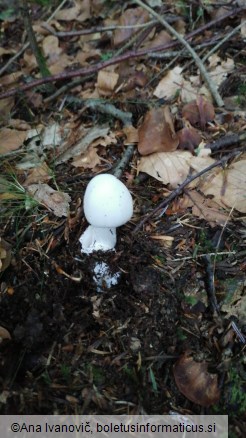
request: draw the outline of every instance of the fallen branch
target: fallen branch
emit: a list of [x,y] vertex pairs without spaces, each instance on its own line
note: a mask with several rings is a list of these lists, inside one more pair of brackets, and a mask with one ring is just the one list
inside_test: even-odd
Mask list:
[[168,206],[170,202],[176,198],[177,196],[181,194],[186,186],[196,179],[214,168],[220,166],[222,166],[228,161],[241,153],[242,152],[237,150],[227,155],[221,159],[213,163],[209,166],[197,173],[186,178],[186,180],[179,186],[163,201],[142,220],[140,222],[134,229],[132,233],[134,234],[138,232],[143,225],[161,209],[163,209]]

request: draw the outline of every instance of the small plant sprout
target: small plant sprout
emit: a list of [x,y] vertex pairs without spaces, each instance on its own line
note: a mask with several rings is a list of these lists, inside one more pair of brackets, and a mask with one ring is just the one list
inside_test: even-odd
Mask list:
[[106,251],[114,249],[116,242],[116,228],[123,225],[131,219],[133,212],[133,203],[131,194],[125,185],[114,176],[109,174],[101,174],[94,177],[89,183],[86,189],[84,197],[84,213],[86,218],[90,225],[81,236],[79,240],[82,246],[82,252],[88,254],[94,251]]

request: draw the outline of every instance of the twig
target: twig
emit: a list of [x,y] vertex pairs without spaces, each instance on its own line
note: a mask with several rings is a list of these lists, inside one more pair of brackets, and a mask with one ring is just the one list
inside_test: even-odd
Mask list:
[[240,29],[245,23],[243,22],[235,28],[230,32],[221,40],[202,58],[202,62],[204,63],[211,55],[217,51],[217,49],[227,41],[236,33],[240,30]]
[[43,100],[45,104],[50,102],[54,100],[62,94],[67,92],[72,89],[82,84],[87,81],[90,77],[90,76],[86,77],[80,78],[75,79],[69,83],[61,87],[54,93]]
[[137,147],[133,144],[129,144],[131,145],[128,145],[122,156],[120,160],[112,172],[115,177],[119,178],[121,177],[124,170],[130,161],[133,155],[136,148]]
[[206,275],[206,280],[205,280],[207,296],[208,296],[209,304],[213,311],[218,315],[219,313],[219,308],[215,292],[214,279],[214,271],[212,267],[211,261],[211,257],[207,254],[203,259],[205,265]]
[[[173,51],[161,53],[155,53],[155,52],[147,54],[148,58],[161,59],[169,58],[177,56],[186,57],[190,57],[190,53],[186,50],[184,49],[182,49],[178,51]],[[199,50],[205,48],[209,46],[214,45],[215,41],[216,41],[220,38],[215,38],[215,40],[211,40],[211,39],[201,44],[195,46],[196,50]],[[154,50],[155,50],[154,46],[153,49]]]
[[223,255],[233,255],[237,253],[236,251],[224,251],[222,252],[217,252],[200,254],[193,256],[180,257],[178,258],[172,259],[169,261],[173,262],[177,262],[189,260],[193,260],[207,256]]
[[206,148],[210,148],[213,152],[217,151],[222,148],[230,146],[234,144],[239,144],[245,140],[246,140],[246,133],[244,132],[245,133],[237,134],[227,135],[223,137],[212,143],[207,143],[205,146]]
[[145,9],[159,21],[170,33],[176,37],[189,52],[196,63],[203,77],[206,82],[209,89],[218,107],[224,106],[224,103],[214,83],[208,73],[202,61],[197,54],[186,40],[162,17],[158,14],[151,8],[145,4],[140,0],[134,0],[135,4],[136,3]]
[[134,234],[138,232],[143,225],[156,213],[161,209],[165,208],[170,202],[183,192],[183,189],[190,183],[196,179],[209,171],[214,168],[219,166],[223,166],[227,161],[236,156],[241,152],[237,151],[233,151],[233,152],[227,155],[221,159],[213,163],[204,169],[197,173],[186,178],[186,180],[179,186],[163,201],[142,220],[140,222],[134,229],[132,233]]
[[[88,68],[84,68],[74,71],[70,72],[66,72],[49,77],[35,80],[29,83],[24,85],[17,88],[13,88],[5,92],[0,94],[0,99],[16,95],[19,91],[20,92],[26,91],[40,85],[50,82],[60,81],[75,78],[81,76],[89,75],[97,72],[102,69],[115,64],[126,61],[126,60],[144,56],[149,53],[149,48],[136,51],[130,51],[125,54],[107,61],[95,64]],[[186,39],[190,39],[194,36],[215,25],[227,18],[235,15],[245,9],[242,7],[240,8],[236,8],[231,11],[223,16],[211,21],[211,22],[190,33],[186,37]],[[156,47],[154,52],[166,50],[170,48],[174,47],[180,42],[176,41],[169,42],[170,43]],[[1,69],[0,74],[4,71]]]
[[125,126],[130,125],[131,125],[132,119],[132,114],[129,112],[124,112],[118,109],[113,105],[105,102],[104,100],[88,99],[83,99],[72,96],[67,96],[67,102],[72,105],[81,106],[85,106],[92,109],[96,109],[101,112],[104,113],[108,114],[122,121]]
[[152,20],[145,23],[132,25],[124,26],[119,26],[115,25],[109,26],[100,26],[88,29],[84,29],[73,31],[56,32],[53,28],[45,23],[41,26],[57,37],[60,38],[74,37],[84,35],[88,35],[96,33],[101,33],[109,31],[113,31],[117,29],[126,29],[139,28],[139,29],[147,27],[156,23],[157,23],[157,20]]

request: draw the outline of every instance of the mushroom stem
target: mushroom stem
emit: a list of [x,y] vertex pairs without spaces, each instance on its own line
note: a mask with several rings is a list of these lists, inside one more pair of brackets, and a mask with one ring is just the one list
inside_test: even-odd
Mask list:
[[84,253],[89,254],[95,251],[100,251],[98,250],[106,251],[114,249],[116,242],[116,228],[112,227],[111,228],[101,227],[97,227],[90,225],[81,236],[79,240],[82,247],[81,251]]

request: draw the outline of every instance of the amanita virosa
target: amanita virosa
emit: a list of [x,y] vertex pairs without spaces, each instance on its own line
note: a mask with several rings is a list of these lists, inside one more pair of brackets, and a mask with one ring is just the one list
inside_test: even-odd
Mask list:
[[98,250],[105,251],[113,249],[116,244],[116,227],[122,226],[131,219],[133,212],[133,203],[131,194],[125,185],[113,175],[107,174],[100,174],[91,179],[86,189],[84,197],[84,213],[86,218],[90,225],[88,227],[79,239],[82,246],[82,252],[88,254]]

